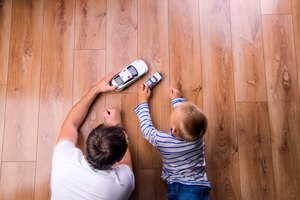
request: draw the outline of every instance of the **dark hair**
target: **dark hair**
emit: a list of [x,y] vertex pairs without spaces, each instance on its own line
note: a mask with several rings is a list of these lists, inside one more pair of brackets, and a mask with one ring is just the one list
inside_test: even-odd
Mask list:
[[126,138],[124,132],[124,128],[117,126],[105,126],[104,124],[100,124],[99,126],[92,130],[88,137],[86,141],[86,158],[91,167],[97,170],[106,170],[110,168],[114,164],[122,159],[126,151],[128,146]]
[[195,104],[188,102],[183,102],[178,108],[180,112],[179,117],[176,119],[175,124],[180,136],[185,140],[190,142],[193,141],[197,140],[202,137],[205,133],[207,129],[208,124],[206,116],[202,113],[202,112]]

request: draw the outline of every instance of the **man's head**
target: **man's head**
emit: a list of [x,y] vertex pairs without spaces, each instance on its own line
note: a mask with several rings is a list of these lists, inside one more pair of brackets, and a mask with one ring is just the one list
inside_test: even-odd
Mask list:
[[173,134],[177,137],[184,140],[189,141],[193,141],[197,140],[202,137],[205,133],[208,125],[207,119],[200,109],[197,106],[192,103],[188,102],[181,103],[173,112],[170,120],[171,124],[171,128],[173,129]]
[[124,129],[120,127],[116,126],[105,126],[104,124],[100,124],[99,126],[92,130],[87,139],[86,144],[86,158],[91,167],[98,170],[106,170],[110,168],[114,164],[120,161],[123,157],[127,149],[128,145],[126,137],[124,133]]

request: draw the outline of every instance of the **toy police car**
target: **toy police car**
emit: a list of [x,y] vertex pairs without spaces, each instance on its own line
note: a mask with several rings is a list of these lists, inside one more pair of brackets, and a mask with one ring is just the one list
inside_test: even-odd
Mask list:
[[116,75],[114,77],[110,82],[110,85],[113,86],[118,86],[117,89],[118,90],[123,90],[129,86],[131,84],[138,79],[148,71],[148,69],[147,65],[144,61],[140,60],[136,60],[138,61],[135,61],[126,67],[122,70]]

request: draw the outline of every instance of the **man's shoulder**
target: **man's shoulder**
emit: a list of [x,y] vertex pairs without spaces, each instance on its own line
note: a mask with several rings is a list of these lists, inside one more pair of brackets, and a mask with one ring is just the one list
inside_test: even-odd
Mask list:
[[78,158],[83,156],[83,154],[81,150],[75,146],[75,144],[70,141],[66,140],[62,140],[64,141],[61,141],[57,144],[56,145],[53,151],[52,157],[53,161],[61,160],[62,159],[66,160],[67,159],[71,159],[74,157]]

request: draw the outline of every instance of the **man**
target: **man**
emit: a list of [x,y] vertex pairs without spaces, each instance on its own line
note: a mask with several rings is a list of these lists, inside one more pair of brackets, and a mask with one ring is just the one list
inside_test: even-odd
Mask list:
[[76,148],[78,137],[78,130],[84,120],[93,101],[99,94],[116,89],[114,86],[110,86],[109,82],[116,73],[110,73],[87,92],[71,110],[67,116],[63,124],[55,147],[53,153],[52,161],[51,184],[51,198],[55,200],[80,199],[93,200],[99,199],[118,200],[128,199],[134,188],[134,176],[132,170],[132,163],[129,149],[127,136],[124,130],[121,126],[121,116],[119,110],[107,109],[104,112],[105,124],[101,124],[89,133],[86,143],[86,157],[80,149]]

